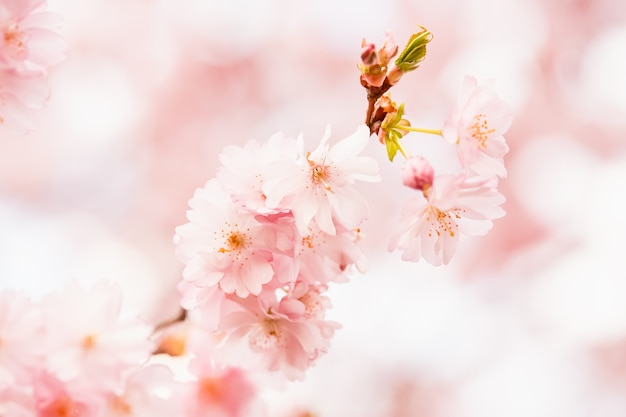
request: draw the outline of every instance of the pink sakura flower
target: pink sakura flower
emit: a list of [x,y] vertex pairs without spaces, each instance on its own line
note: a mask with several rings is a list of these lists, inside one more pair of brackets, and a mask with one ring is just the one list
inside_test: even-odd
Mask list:
[[256,388],[243,370],[239,368],[227,366],[219,366],[205,354],[200,354],[190,363],[190,370],[196,379],[187,384],[186,394],[183,394],[182,401],[185,405],[186,417],[201,417],[205,416],[224,417],[252,417],[258,415],[259,407]]
[[416,196],[408,201],[403,208],[400,223],[389,244],[389,250],[401,249],[403,260],[417,262],[420,258],[433,265],[448,264],[454,254],[461,235],[477,236],[485,234],[492,226],[492,219],[503,217],[504,211],[500,206],[504,201],[504,197],[495,188],[495,180],[476,178],[467,179],[462,175],[457,176],[439,176],[435,178],[433,186],[428,191]]
[[121,289],[105,281],[101,281],[86,291],[73,282],[66,285],[63,293],[47,295],[42,302],[42,309],[47,332],[46,361],[47,368],[63,381],[80,380],[86,385],[91,385],[106,389],[114,389],[120,386],[123,375],[130,369],[146,362],[153,350],[153,344],[149,339],[153,329],[135,317],[126,317],[121,315]]
[[[224,315],[219,330],[224,336],[224,340],[216,352],[223,354],[223,360],[228,363],[233,358],[239,363],[246,351],[258,359],[265,370],[281,372],[288,380],[303,379],[305,371],[329,348],[330,340],[339,326],[334,322],[318,319],[315,313],[306,318],[306,307],[302,310],[302,314],[294,314],[293,306],[288,303],[279,304],[273,292],[263,292],[260,297],[252,297],[236,300],[240,308],[231,311]],[[304,297],[302,303],[309,302]],[[310,311],[315,311],[315,306]]]
[[98,417],[168,417],[180,415],[182,405],[178,398],[173,395],[178,385],[174,380],[174,373],[165,365],[156,364],[135,369],[125,380],[123,389],[120,393],[110,392],[105,395],[104,404]]
[[464,80],[456,107],[445,122],[442,131],[443,137],[451,143],[456,144],[459,157],[462,164],[470,175],[474,174],[488,178],[494,176],[505,177],[506,173],[503,158],[509,149],[503,136],[510,127],[512,120],[512,115],[507,105],[499,99],[488,83],[479,85],[474,77],[467,76]]
[[44,79],[38,75],[33,73],[19,73],[14,69],[6,68],[4,69],[0,68],[0,126],[16,131],[22,132],[33,130],[35,126],[31,119],[30,110],[40,109],[44,106],[50,95],[48,87]]
[[309,229],[309,234],[300,238],[296,244],[294,258],[299,277],[310,283],[322,282],[322,283],[346,281],[353,265],[361,272],[365,272],[368,267],[368,260],[358,244],[360,237],[360,229],[346,230],[342,227],[338,227],[335,235],[329,235],[313,225]]
[[327,128],[319,146],[312,152],[303,153],[302,137],[299,138],[300,155],[297,161],[282,160],[268,167],[266,179],[262,189],[267,198],[267,204],[271,207],[281,207],[292,211],[299,233],[305,237],[308,233],[310,224],[313,219],[321,230],[331,235],[336,233],[335,221],[350,229],[357,227],[368,216],[368,207],[362,195],[352,187],[356,180],[369,181],[379,181],[377,162],[372,158],[359,155],[366,145],[370,136],[369,128],[363,124],[350,136],[329,147],[330,128]]
[[35,378],[33,382],[34,390],[34,407],[36,412],[33,416],[40,417],[99,417],[99,413],[102,407],[104,398],[102,393],[85,386],[75,381],[69,382],[62,381],[52,374],[42,371]]
[[255,141],[249,141],[244,147],[232,146],[225,147],[219,157],[222,166],[218,169],[216,177],[224,189],[228,191],[236,203],[252,211],[262,214],[271,214],[280,211],[273,207],[268,207],[266,197],[263,192],[262,187],[265,180],[265,170],[267,166],[274,162],[284,159],[295,160],[298,154],[296,139],[284,137],[280,132],[270,138],[266,143],[262,145]]
[[61,20],[57,14],[43,10],[45,6],[46,0],[7,0],[0,3],[0,68],[5,67],[13,68],[19,71],[46,71],[47,67],[58,63],[65,58],[66,45],[63,39],[55,31]]
[[272,265],[271,236],[267,233],[268,229],[256,220],[254,214],[233,203],[229,194],[221,188],[217,180],[212,178],[203,188],[197,189],[189,203],[191,208],[187,215],[189,223],[177,227],[174,239],[178,257],[185,265],[183,275],[185,279],[201,287],[219,286],[222,291],[242,297],[260,293],[263,285],[271,280],[274,274]]
[[28,382],[32,371],[43,364],[43,352],[42,345],[44,334],[40,312],[36,306],[25,296],[12,290],[1,290],[0,295],[0,390],[6,386]]

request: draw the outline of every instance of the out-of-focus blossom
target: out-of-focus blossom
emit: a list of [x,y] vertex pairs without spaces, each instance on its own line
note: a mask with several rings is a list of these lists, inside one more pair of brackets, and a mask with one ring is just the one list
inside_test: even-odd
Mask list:
[[0,3],[0,28],[2,32],[0,38],[0,67],[9,67],[21,71],[40,71],[45,72],[49,66],[59,63],[65,58],[66,42],[55,32],[62,18],[56,14],[45,10],[46,0],[9,0]]
[[309,225],[313,219],[321,230],[331,235],[336,233],[335,220],[349,228],[358,227],[369,213],[368,205],[361,195],[352,186],[356,180],[367,181],[379,181],[377,162],[372,158],[359,155],[365,147],[370,137],[369,128],[363,124],[351,135],[329,148],[330,128],[328,127],[318,147],[312,152],[304,153],[302,139],[300,139],[300,158],[296,161],[283,161],[273,164],[268,171],[267,181],[264,183],[263,190],[270,206],[289,207],[293,213],[296,225],[301,235],[306,236],[309,232]]
[[81,384],[76,381],[66,382],[62,381],[52,374],[42,371],[37,374],[33,381],[34,391],[34,403],[37,417],[64,417],[68,416],[87,417],[97,417],[101,409],[103,401],[102,393]]
[[103,389],[114,389],[120,386],[123,377],[129,369],[144,364],[148,359],[153,349],[153,343],[148,339],[153,329],[136,317],[126,317],[121,315],[121,289],[105,281],[101,281],[86,291],[74,282],[68,283],[62,293],[53,293],[46,296],[42,302],[42,312],[47,333],[45,362],[48,369],[64,381],[79,379],[86,385],[94,385]]
[[403,207],[400,221],[388,245],[389,250],[401,249],[403,260],[417,262],[422,258],[432,265],[448,264],[455,252],[461,235],[478,236],[485,234],[492,226],[492,220],[504,216],[504,211],[500,206],[504,201],[504,196],[495,189],[495,180],[488,180],[477,177],[467,179],[463,174],[456,176],[438,176],[429,190],[410,199]]
[[506,171],[503,158],[509,149],[505,141],[504,135],[511,125],[512,115],[506,103],[499,99],[489,83],[479,85],[475,77],[465,76],[456,106],[445,122],[442,131],[443,137],[451,143],[456,144],[460,162],[466,168],[468,175],[474,174],[488,178],[493,176],[506,177]]
[[206,352],[198,352],[198,356],[191,361],[190,370],[195,380],[186,384],[181,399],[184,405],[187,417],[213,416],[218,417],[258,417],[262,416],[263,409],[260,405],[257,395],[257,389],[242,369],[234,367],[216,365]]
[[44,334],[40,314],[34,303],[22,294],[11,290],[2,290],[0,294],[0,390],[4,387],[15,383],[20,384],[29,381],[31,371],[42,365],[42,343]]
[[182,403],[179,398],[174,395],[177,391],[177,384],[174,380],[174,374],[167,366],[158,364],[137,368],[126,378],[122,393],[111,392],[106,396],[105,404],[99,417],[168,417],[179,416],[182,408]]
[[55,32],[61,20],[57,14],[45,10],[46,0],[8,0],[0,3],[0,126],[14,131],[25,132],[35,129],[28,111],[42,108],[49,96],[46,80],[47,71],[50,66],[57,64],[65,58],[66,42]]

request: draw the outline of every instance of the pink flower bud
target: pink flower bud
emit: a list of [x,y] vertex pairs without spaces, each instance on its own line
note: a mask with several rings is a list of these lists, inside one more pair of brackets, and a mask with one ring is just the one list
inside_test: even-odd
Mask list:
[[402,178],[404,186],[423,191],[427,191],[432,186],[434,177],[434,170],[428,161],[424,158],[420,156],[412,157],[406,160],[402,170]]

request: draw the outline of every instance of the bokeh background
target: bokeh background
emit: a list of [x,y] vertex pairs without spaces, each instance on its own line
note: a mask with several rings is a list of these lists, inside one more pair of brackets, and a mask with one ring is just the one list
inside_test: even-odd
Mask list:
[[[44,110],[34,113],[39,130],[25,136],[0,131],[0,286],[21,288],[36,298],[73,278],[87,283],[103,277],[120,282],[126,293],[126,305],[156,323],[177,314],[176,285],[183,269],[174,257],[172,239],[175,226],[184,223],[188,198],[214,174],[220,150],[227,144],[243,144],[250,139],[264,141],[277,131],[294,136],[302,132],[308,145],[315,147],[328,123],[336,140],[352,132],[365,116],[366,102],[357,67],[362,38],[381,44],[386,30],[391,30],[401,47],[419,23],[434,33],[425,62],[392,90],[392,99],[404,103],[413,125],[438,129],[453,103],[465,73],[492,80],[500,96],[509,103],[516,116],[507,137],[511,150],[506,159],[509,175],[501,184],[507,212],[487,237],[464,241],[454,261],[445,267],[401,263],[398,253],[386,254],[387,233],[408,193],[399,182],[400,163],[389,164],[383,147],[374,140],[366,151],[381,162],[383,182],[361,187],[371,201],[372,217],[363,229],[371,270],[331,289],[331,318],[343,324],[330,349],[304,381],[266,395],[272,417],[294,417],[311,411],[317,417],[626,417],[626,198],[626,4],[613,0],[290,1],[286,0],[49,0],[49,9],[64,16],[62,33],[69,45],[69,58],[50,73],[51,99]],[[439,172],[449,169],[453,151],[436,138],[416,135],[406,138],[407,147],[430,158]]]

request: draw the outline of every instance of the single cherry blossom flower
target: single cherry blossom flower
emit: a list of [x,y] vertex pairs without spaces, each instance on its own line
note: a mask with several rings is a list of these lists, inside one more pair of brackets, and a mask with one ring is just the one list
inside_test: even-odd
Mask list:
[[40,312],[37,306],[24,295],[12,290],[5,289],[0,292],[0,388],[14,384],[22,384],[29,380],[31,372],[43,364],[43,355],[42,342],[45,335],[41,320]]
[[289,380],[300,380],[304,378],[305,372],[316,361],[319,356],[327,352],[331,339],[339,325],[332,321],[317,319],[314,313],[307,320],[300,315],[294,316],[292,307],[284,304],[282,307],[277,301],[274,292],[264,292],[260,296],[235,300],[239,307],[224,315],[219,330],[224,335],[223,342],[218,348],[217,353],[226,364],[234,360],[240,362],[246,353],[254,355],[266,371],[279,372]]
[[47,332],[46,349],[46,367],[64,381],[75,380],[83,380],[85,385],[93,385],[106,389],[114,389],[119,386],[126,371],[147,361],[153,349],[153,344],[149,338],[153,329],[136,316],[123,315],[121,309],[122,295],[119,287],[103,280],[88,289],[81,288],[74,282],[69,282],[62,293],[48,294],[42,301],[42,311]]
[[468,76],[464,79],[457,105],[446,120],[442,132],[443,138],[456,145],[460,161],[467,171],[468,175],[477,175],[485,177],[497,176],[502,177],[506,176],[503,158],[509,149],[503,136],[510,127],[512,120],[512,115],[507,105],[498,97],[489,84],[478,85],[477,80],[473,77]]
[[277,133],[262,145],[255,141],[249,141],[244,147],[232,146],[225,147],[219,157],[222,166],[218,169],[216,177],[224,189],[228,191],[235,202],[257,213],[266,214],[276,213],[280,211],[273,207],[268,207],[266,197],[263,192],[262,188],[265,178],[264,172],[267,165],[282,159],[296,160],[298,152],[296,140]]
[[504,196],[495,189],[495,181],[476,177],[467,180],[463,174],[457,176],[439,176],[435,178],[433,185],[428,191],[409,200],[403,208],[400,222],[389,243],[389,250],[401,249],[402,253],[402,260],[416,262],[422,258],[427,262],[433,265],[448,264],[455,252],[461,235],[476,236],[484,235],[492,226],[492,220],[504,216],[504,211],[500,206],[504,201]]
[[104,393],[100,391],[95,390],[76,381],[65,382],[61,380],[55,375],[46,371],[40,371],[33,380],[34,392],[34,407],[36,411],[35,416],[40,417],[98,417],[104,403]]
[[304,236],[308,233],[310,223],[313,219],[321,230],[331,235],[335,234],[336,230],[335,222],[342,223],[346,229],[356,228],[368,215],[369,209],[363,197],[352,185],[357,181],[379,181],[377,162],[372,158],[359,155],[365,147],[370,137],[370,132],[367,126],[363,125],[358,127],[354,133],[331,147],[327,144],[330,137],[330,127],[327,128],[319,146],[312,152],[303,153],[302,137],[299,138],[300,154],[298,161],[283,161],[271,165],[268,169],[267,178],[262,190],[267,197],[267,204],[271,207],[280,206],[291,209],[299,232]]
[[189,203],[191,208],[187,214],[189,222],[176,228],[176,234],[174,238],[178,258],[185,264],[183,275],[185,279],[201,287],[219,286],[221,290],[227,293],[235,293],[240,297],[261,293],[262,286],[271,280],[274,274],[272,266],[271,239],[266,236],[267,228],[256,220],[254,214],[233,203],[230,194],[223,190],[216,179],[210,179],[203,188],[198,188]]
[[0,67],[8,67],[23,71],[45,71],[48,67],[58,63],[64,59],[67,46],[65,42],[56,31],[61,19],[57,14],[44,10],[46,2],[45,0],[12,0],[0,2]]
[[193,417],[213,416],[218,417],[250,417],[259,415],[257,388],[242,369],[235,367],[218,365],[204,353],[199,353],[192,361],[189,369],[196,379],[188,384],[182,398],[186,411],[186,416]]

